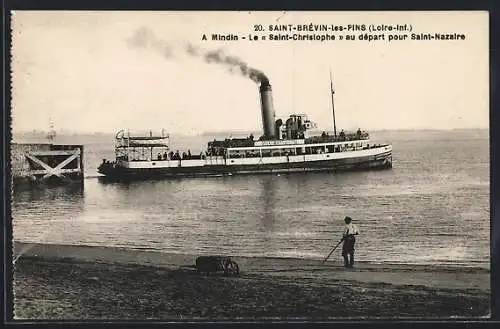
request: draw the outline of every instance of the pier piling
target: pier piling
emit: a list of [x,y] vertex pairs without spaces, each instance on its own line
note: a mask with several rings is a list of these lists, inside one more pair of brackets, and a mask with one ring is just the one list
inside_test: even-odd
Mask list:
[[13,143],[11,149],[11,165],[14,186],[26,184],[67,184],[78,183],[83,184],[84,173],[83,156],[83,145],[34,144],[29,144]]

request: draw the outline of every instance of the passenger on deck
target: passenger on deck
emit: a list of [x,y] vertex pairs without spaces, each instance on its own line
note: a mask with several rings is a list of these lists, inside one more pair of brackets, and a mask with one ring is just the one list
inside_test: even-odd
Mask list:
[[182,157],[182,159],[186,159],[187,157],[187,156],[186,152],[183,152]]
[[343,129],[342,129],[339,135],[340,139],[340,140],[345,141],[345,133]]
[[356,133],[356,137],[357,139],[361,139],[361,133],[362,135],[361,130],[359,127]]
[[158,161],[161,161],[162,160],[162,156],[161,153],[158,153],[157,158]]
[[187,155],[188,159],[191,159],[191,155],[192,156],[189,148],[188,151]]
[[163,155],[163,160],[168,160],[168,153],[165,151]]

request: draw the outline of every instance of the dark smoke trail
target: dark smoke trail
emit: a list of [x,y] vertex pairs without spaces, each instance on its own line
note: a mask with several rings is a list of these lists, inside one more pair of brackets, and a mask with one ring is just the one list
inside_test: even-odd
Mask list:
[[164,41],[157,39],[152,31],[145,27],[141,27],[143,28],[138,29],[132,37],[126,40],[128,45],[131,47],[146,48],[150,47],[161,53],[161,54],[167,58],[171,58],[174,57],[172,48],[169,44]]
[[[223,50],[205,50],[197,46],[188,43],[183,50],[190,56],[203,58],[206,63],[213,64],[219,64],[227,66],[231,73],[237,73],[252,80],[257,83],[269,84],[269,80],[265,74],[261,71],[251,67],[244,61],[237,57],[225,54]],[[142,28],[138,29],[132,37],[126,40],[129,46],[139,48],[151,48],[163,54],[166,58],[170,58],[174,57],[173,50],[174,47],[169,44],[165,41],[158,39],[151,30],[143,26]]]
[[[265,74],[261,71],[257,69],[251,67],[245,62],[241,59],[237,57],[225,54],[223,50],[219,49],[214,51],[207,51],[202,55],[207,63],[215,63],[219,64],[228,65],[232,71],[237,68],[242,76],[248,77],[257,83],[269,83],[269,80]],[[193,48],[194,46],[188,44],[188,48]],[[188,51],[189,55],[193,53]]]

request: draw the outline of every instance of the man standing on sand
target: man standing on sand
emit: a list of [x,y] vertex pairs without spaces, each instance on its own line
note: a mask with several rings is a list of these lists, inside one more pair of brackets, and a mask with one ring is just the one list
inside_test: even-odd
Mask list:
[[346,215],[345,220],[346,225],[343,234],[343,242],[342,255],[344,259],[344,266],[347,268],[352,268],[354,264],[355,236],[359,234],[359,231],[356,225],[352,223],[352,219]]

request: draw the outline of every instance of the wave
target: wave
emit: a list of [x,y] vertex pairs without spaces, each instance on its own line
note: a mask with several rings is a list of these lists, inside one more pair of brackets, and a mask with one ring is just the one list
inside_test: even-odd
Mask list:
[[98,173],[96,174],[86,174],[84,175],[84,179],[93,179],[101,177],[104,177],[104,175]]

